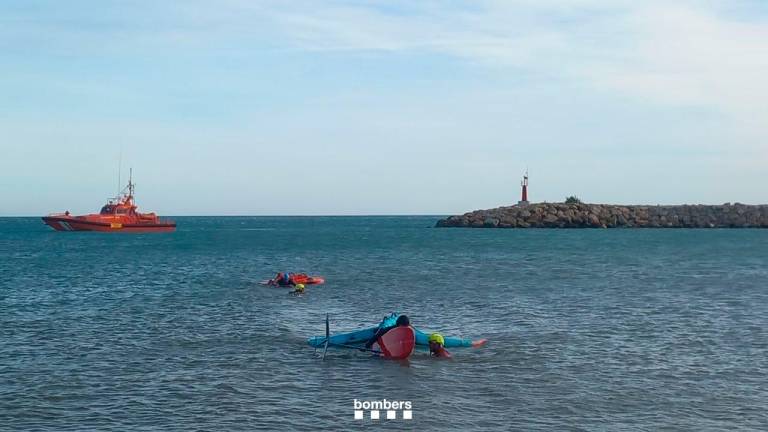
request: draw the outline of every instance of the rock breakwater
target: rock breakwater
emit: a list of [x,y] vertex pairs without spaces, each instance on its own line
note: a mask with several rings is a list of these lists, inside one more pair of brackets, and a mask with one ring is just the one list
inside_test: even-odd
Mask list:
[[479,210],[439,220],[435,226],[440,227],[505,228],[768,228],[768,205],[725,204],[721,205],[667,205],[663,206],[637,205],[627,205],[544,203],[537,203],[524,206],[511,206],[485,210]]

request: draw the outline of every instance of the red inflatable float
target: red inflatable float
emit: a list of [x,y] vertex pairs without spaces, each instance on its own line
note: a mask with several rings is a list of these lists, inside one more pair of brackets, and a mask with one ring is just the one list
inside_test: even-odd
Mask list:
[[284,286],[291,286],[299,284],[308,285],[317,285],[322,284],[326,281],[324,278],[317,276],[310,276],[306,274],[299,273],[297,274],[290,274],[290,283],[286,283],[282,281],[275,279],[266,280],[259,283],[263,285]]
[[309,276],[305,274],[293,274],[291,280],[296,284],[313,285],[322,284],[325,282],[324,278],[317,276]]

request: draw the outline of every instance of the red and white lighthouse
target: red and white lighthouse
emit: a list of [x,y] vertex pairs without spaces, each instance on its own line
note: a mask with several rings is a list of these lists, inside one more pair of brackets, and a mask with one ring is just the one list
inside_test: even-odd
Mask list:
[[529,204],[528,197],[528,172],[526,169],[526,171],[521,182],[522,191],[522,195],[521,199],[518,203],[518,205],[524,206]]

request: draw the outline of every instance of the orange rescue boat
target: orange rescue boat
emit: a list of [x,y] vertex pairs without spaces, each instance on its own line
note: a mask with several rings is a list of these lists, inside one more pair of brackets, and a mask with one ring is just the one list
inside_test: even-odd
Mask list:
[[102,208],[100,213],[77,216],[71,216],[69,212],[48,215],[42,218],[43,222],[58,231],[86,231],[143,233],[152,232],[171,232],[175,230],[177,224],[173,221],[159,218],[155,213],[138,213],[134,200],[134,185],[129,177],[129,182],[125,189],[115,198],[110,200]]

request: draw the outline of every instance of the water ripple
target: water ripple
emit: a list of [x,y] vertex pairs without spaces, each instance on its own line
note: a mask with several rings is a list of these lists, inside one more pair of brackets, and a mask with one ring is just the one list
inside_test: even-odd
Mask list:
[[[179,231],[171,235],[112,236],[51,232],[36,219],[0,219],[0,430],[354,430],[365,429],[472,430],[768,430],[768,390],[768,293],[765,289],[768,231],[752,230],[444,230],[428,228],[435,218],[179,218]],[[408,313],[417,327],[471,338],[488,337],[489,343],[482,349],[455,350],[453,361],[435,361],[421,351],[406,362],[385,362],[359,352],[332,350],[324,363],[305,343],[306,336],[322,334],[326,311],[335,330],[350,330],[369,325],[394,309]],[[352,400],[412,400],[415,420],[372,424],[353,420]],[[285,291],[256,283],[285,268],[322,274],[329,282],[298,299]]]

